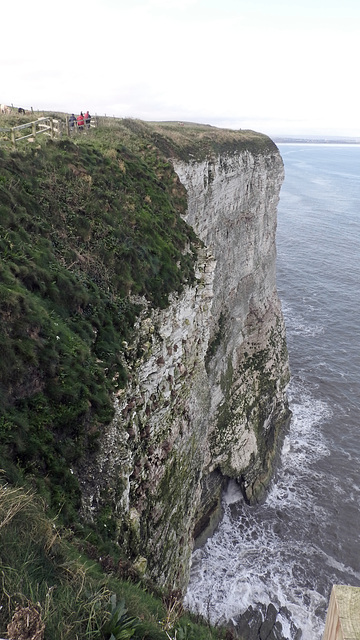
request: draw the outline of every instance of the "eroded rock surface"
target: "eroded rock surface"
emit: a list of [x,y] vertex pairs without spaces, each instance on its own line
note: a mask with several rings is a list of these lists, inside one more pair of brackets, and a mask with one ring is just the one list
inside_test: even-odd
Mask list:
[[83,512],[89,518],[102,518],[105,527],[115,513],[116,536],[129,557],[158,584],[178,589],[186,586],[194,536],[209,523],[219,501],[223,484],[227,478],[237,478],[249,502],[257,501],[269,481],[280,431],[289,417],[285,390],[289,374],[284,325],[275,282],[275,258],[276,211],[283,174],[282,160],[274,144],[268,150],[257,153],[245,149],[208,158],[204,161],[173,161],[174,168],[188,192],[187,220],[203,243],[198,258],[195,284],[172,298],[169,308],[159,311],[146,304],[138,322],[135,342],[124,346],[124,355],[129,373],[129,385],[114,398],[116,416],[101,437],[99,452],[80,473],[83,492]]

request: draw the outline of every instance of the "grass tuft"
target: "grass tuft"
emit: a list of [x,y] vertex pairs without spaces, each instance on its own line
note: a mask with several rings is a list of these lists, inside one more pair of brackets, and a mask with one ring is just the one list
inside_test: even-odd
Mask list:
[[[101,567],[101,558],[92,559],[82,550],[71,532],[62,528],[57,520],[48,516],[45,504],[33,494],[21,488],[14,488],[5,483],[0,486],[0,636],[4,638],[7,629],[11,631],[11,639],[17,640],[27,620],[27,629],[34,630],[30,640],[72,640],[76,639],[107,640],[112,632],[115,638],[132,637],[137,640],[166,640],[171,633],[174,638],[175,625],[189,628],[189,617],[183,615],[178,599],[156,597],[134,576],[135,581],[118,576],[114,559],[106,565],[110,571],[104,572]],[[203,623],[191,621],[196,631],[195,635],[187,637],[191,640],[213,640],[224,637],[223,631],[213,629]]]

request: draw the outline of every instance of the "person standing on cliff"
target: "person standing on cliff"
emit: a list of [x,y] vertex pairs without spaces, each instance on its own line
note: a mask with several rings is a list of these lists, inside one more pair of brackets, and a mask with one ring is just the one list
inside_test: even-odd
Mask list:
[[82,131],[84,128],[84,117],[82,111],[79,116],[77,118],[77,123],[79,131]]
[[90,128],[90,123],[91,117],[89,113],[89,110],[86,111],[88,112],[86,112],[84,117],[85,121],[86,128]]
[[74,129],[75,121],[76,123],[76,118],[74,114],[72,114],[69,119],[69,121],[70,129],[72,130]]

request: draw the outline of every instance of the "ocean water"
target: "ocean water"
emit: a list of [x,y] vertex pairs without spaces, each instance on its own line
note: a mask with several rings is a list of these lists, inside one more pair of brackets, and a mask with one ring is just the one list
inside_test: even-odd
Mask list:
[[296,629],[302,629],[302,640],[321,640],[332,584],[360,585],[360,238],[360,146],[340,145],[284,145],[279,145],[285,168],[285,180],[278,209],[277,251],[278,257],[277,283],[286,323],[291,372],[288,394],[293,416],[282,448],[281,462],[264,503],[250,508],[245,504],[236,485],[232,483],[223,499],[224,511],[223,519],[212,537],[193,554],[190,584],[186,597],[186,606],[217,623],[227,621],[246,611],[249,606],[274,604],[283,613],[279,616],[285,638],[294,639]]

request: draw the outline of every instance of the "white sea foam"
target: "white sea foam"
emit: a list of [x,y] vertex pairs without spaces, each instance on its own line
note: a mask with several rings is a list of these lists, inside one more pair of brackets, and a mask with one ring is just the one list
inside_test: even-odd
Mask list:
[[[293,414],[290,431],[285,437],[281,453],[282,464],[263,506],[249,507],[245,505],[237,484],[231,481],[223,499],[224,517],[216,532],[203,548],[194,552],[190,584],[185,603],[191,610],[199,612],[213,623],[224,622],[247,610],[249,606],[259,603],[267,605],[271,602],[279,608],[284,607],[289,611],[295,624],[302,629],[304,640],[309,640],[321,635],[323,622],[318,613],[319,607],[324,611],[326,603],[325,597],[314,588],[307,576],[307,568],[320,553],[316,546],[299,547],[299,540],[289,533],[290,521],[298,511],[298,519],[303,522],[305,513],[308,521],[304,529],[315,528],[326,516],[324,509],[309,492],[309,477],[312,483],[322,483],[322,476],[313,469],[314,462],[330,454],[319,425],[331,415],[330,407],[324,402],[313,397],[300,378],[291,382],[289,388],[290,403]],[[284,638],[290,631],[290,623],[286,618],[283,625]]]
[[[199,612],[213,623],[220,623],[229,620],[256,603],[273,604],[279,608],[286,607],[296,625],[302,628],[303,640],[309,640],[321,634],[323,622],[315,612],[321,607],[325,607],[325,598],[315,590],[307,577],[306,568],[319,552],[315,546],[300,550],[298,541],[289,536],[289,511],[294,517],[294,511],[298,510],[300,520],[306,512],[310,525],[322,519],[324,515],[321,505],[311,502],[304,480],[307,474],[313,474],[311,464],[320,457],[328,455],[328,450],[318,429],[313,428],[329,415],[329,408],[306,392],[300,381],[290,384],[290,394],[298,399],[292,404],[293,418],[291,430],[285,438],[282,450],[282,466],[263,506],[246,507],[235,483],[231,482],[224,496],[224,517],[216,532],[203,548],[194,553],[190,583],[185,602],[191,610]],[[284,617],[283,622],[284,638],[290,631],[290,622]]]
[[231,480],[228,485],[227,490],[223,496],[223,500],[226,505],[229,505],[237,502],[241,500],[242,498],[242,494],[238,484],[233,480]]
[[[296,336],[300,335],[314,337],[324,333],[324,326],[321,324],[309,322],[302,314],[293,310],[290,305],[283,302],[282,305],[284,314],[286,321],[286,330],[288,336]],[[317,308],[307,303],[306,304],[308,312],[312,312]]]

